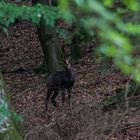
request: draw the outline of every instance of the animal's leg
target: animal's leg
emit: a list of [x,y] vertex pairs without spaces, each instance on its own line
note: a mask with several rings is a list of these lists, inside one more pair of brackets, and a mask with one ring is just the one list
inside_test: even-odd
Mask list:
[[73,89],[69,88],[67,91],[68,91],[68,101],[70,107],[71,104],[71,90]]
[[48,105],[49,99],[53,91],[52,89],[48,89],[48,91],[46,97],[46,103],[45,101],[46,108],[46,112],[48,109]]
[[51,96],[51,101],[54,107],[55,106],[56,108],[56,101],[55,100],[59,92],[58,90],[54,90],[54,93],[52,97]]
[[72,108],[71,95],[72,88],[68,88],[67,92],[68,90],[68,102],[70,109],[72,115],[72,110],[73,112]]
[[64,104],[65,98],[65,90],[62,90],[62,104]]

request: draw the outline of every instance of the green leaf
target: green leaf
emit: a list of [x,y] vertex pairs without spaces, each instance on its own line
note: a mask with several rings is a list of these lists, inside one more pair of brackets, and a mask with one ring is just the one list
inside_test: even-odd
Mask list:
[[113,0],[104,0],[104,4],[107,6],[111,6],[113,4]]
[[124,0],[124,3],[133,11],[138,11],[139,7],[139,4],[137,0]]
[[104,54],[110,57],[115,57],[116,56],[118,52],[116,48],[113,46],[109,46],[111,45],[103,44],[105,45],[101,45],[99,48],[99,51]]

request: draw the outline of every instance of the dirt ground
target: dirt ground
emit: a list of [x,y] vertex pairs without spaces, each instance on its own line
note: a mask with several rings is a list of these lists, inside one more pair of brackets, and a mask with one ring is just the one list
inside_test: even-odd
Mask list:
[[[72,105],[70,108],[67,103],[67,101],[63,107],[61,101],[61,95],[57,99],[57,108],[54,108],[50,102],[49,106],[49,110],[47,113],[45,110],[45,97],[47,93],[47,88],[45,82],[46,78],[46,74],[34,74],[33,69],[38,67],[43,61],[43,56],[42,51],[38,37],[37,31],[36,27],[29,22],[24,21],[13,24],[9,28],[9,35],[7,36],[3,33],[0,34],[0,68],[4,73],[3,75],[6,86],[10,95],[11,100],[15,107],[16,112],[20,114],[23,118],[22,124],[22,130],[24,139],[33,140],[51,140],[55,139],[57,140],[61,139],[66,140],[91,140],[95,139],[100,140],[104,139],[117,140],[140,140],[140,127],[129,128],[124,131],[124,129],[116,132],[114,127],[120,118],[120,116],[123,117],[122,124],[125,122],[140,122],[140,117],[139,113],[133,114],[133,107],[132,112],[127,114],[128,115],[122,116],[123,112],[115,112],[115,110],[106,113],[102,112],[96,105],[100,103],[105,96],[112,95],[116,89],[125,85],[128,80],[128,77],[123,75],[119,70],[115,70],[111,64],[109,69],[104,69],[104,67],[109,64],[104,64],[103,69],[101,65],[96,63],[96,59],[92,53],[90,48],[95,46],[88,46],[83,49],[84,53],[82,58],[72,65],[76,80],[72,93]],[[10,72],[22,68],[28,70],[23,72]],[[112,117],[117,113],[116,120]],[[114,128],[114,132],[110,131]],[[101,132],[106,132],[104,134]],[[107,125],[108,129],[106,130]]]

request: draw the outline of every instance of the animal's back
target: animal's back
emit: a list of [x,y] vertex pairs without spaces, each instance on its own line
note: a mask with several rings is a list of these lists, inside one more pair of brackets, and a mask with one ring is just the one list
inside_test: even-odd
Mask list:
[[75,78],[74,77],[74,76],[70,70],[69,71],[63,70],[65,71],[58,71],[54,73],[50,74],[47,80],[47,86],[51,88],[69,88],[69,87],[74,85]]

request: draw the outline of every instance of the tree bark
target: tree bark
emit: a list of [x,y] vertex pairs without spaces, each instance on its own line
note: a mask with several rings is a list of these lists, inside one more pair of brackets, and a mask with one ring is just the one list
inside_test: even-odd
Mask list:
[[1,71],[0,74],[0,111],[1,109],[0,116],[0,140],[23,140],[16,128],[14,123],[12,119],[11,118],[11,113],[9,108],[8,99],[4,86],[4,82],[3,81]]
[[44,55],[45,60],[47,67],[47,72],[50,73],[57,71],[63,68],[62,67],[60,64],[61,58],[61,47],[57,36],[54,28],[52,27],[46,26],[43,21],[41,21],[40,26],[38,29],[39,37],[41,44]]
[[[62,69],[63,66],[61,64],[62,58],[60,54],[62,53],[61,50],[61,46],[58,39],[55,29],[55,28],[45,25],[44,20],[43,22],[43,18],[40,22],[40,24],[38,28],[39,37],[41,44],[45,60],[47,66],[47,70],[48,74],[49,74]],[[57,2],[57,0],[37,0],[34,3],[34,4],[39,3],[48,5],[46,4],[56,4]],[[53,2],[51,3],[49,2]]]

